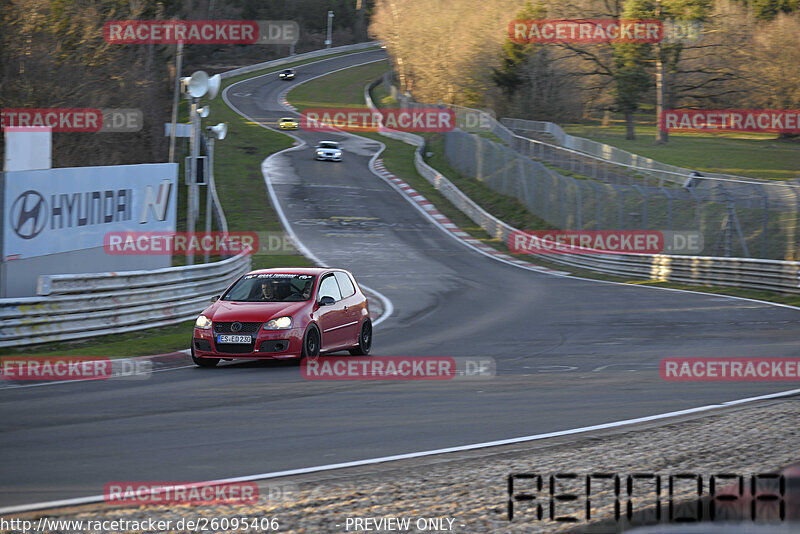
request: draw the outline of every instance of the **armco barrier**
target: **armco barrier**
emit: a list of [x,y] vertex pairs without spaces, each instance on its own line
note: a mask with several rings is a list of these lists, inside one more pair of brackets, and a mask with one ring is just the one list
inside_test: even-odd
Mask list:
[[[491,235],[498,238],[506,239],[515,228],[494,217],[473,201],[440,173],[425,163],[422,154],[425,144],[423,137],[411,133],[396,131],[380,131],[381,135],[404,142],[417,147],[414,158],[417,171],[448,199],[453,204]],[[365,100],[369,108],[377,109],[369,93],[382,80],[377,80],[365,87]]]
[[46,296],[0,299],[0,347],[79,339],[113,333],[126,332],[185,321],[196,317],[209,303],[212,296],[220,294],[231,283],[251,268],[251,255],[242,254],[216,263],[168,268],[158,270],[41,276],[39,293]]
[[[596,158],[619,166],[623,168],[653,176],[660,180],[682,184],[695,170],[680,167],[664,163],[602,143],[568,134],[559,125],[545,121],[536,121],[512,118],[504,118],[500,121],[505,128],[520,132],[528,132],[547,135],[553,139],[560,147]],[[727,174],[703,171],[702,175],[707,178],[737,182],[756,183],[762,180]],[[546,147],[551,145],[543,143]]]
[[368,42],[323,49],[294,55],[264,62],[235,69],[221,73],[220,77],[223,79],[249,73],[268,68],[289,64],[307,59],[311,59],[344,52],[351,52],[369,49],[381,44],[378,40]]
[[[737,287],[800,294],[800,262],[775,260],[739,258],[666,255],[622,254],[547,254],[546,259],[560,264],[614,275],[691,284]],[[508,243],[509,235],[516,229],[486,212],[440,173],[422,161],[422,152],[425,143],[422,137],[406,132],[387,131],[380,134],[416,146],[415,157],[415,166],[418,172],[460,210],[492,236]],[[372,110],[376,108],[369,93],[381,80],[377,80],[365,88],[365,101]]]

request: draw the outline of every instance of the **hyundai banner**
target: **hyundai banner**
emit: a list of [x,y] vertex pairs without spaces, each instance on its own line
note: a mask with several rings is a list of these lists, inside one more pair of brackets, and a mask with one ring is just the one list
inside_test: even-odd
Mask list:
[[143,164],[139,165],[105,166],[9,172],[5,174],[3,237],[3,261],[10,261],[64,252],[103,247],[104,236],[109,232],[146,231],[175,232],[176,225],[177,164]]

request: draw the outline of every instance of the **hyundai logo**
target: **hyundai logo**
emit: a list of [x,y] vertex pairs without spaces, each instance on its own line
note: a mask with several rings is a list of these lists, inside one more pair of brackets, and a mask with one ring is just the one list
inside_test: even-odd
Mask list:
[[31,239],[37,236],[45,227],[47,220],[46,202],[43,196],[38,192],[34,190],[28,190],[19,195],[14,202],[10,211],[10,223],[15,233],[22,239]]
[[242,329],[242,325],[241,323],[237,321],[238,322],[233,322],[231,326],[231,331],[234,332],[238,332]]

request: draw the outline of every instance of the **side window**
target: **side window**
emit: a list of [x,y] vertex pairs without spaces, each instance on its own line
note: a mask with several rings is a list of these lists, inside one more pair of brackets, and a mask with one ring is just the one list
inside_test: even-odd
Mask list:
[[355,294],[355,288],[349,277],[346,273],[342,272],[335,272],[334,274],[341,290],[342,295],[343,299],[349,297]]
[[325,296],[329,296],[334,298],[334,300],[338,301],[342,298],[340,290],[334,275],[329,275],[324,278],[320,284],[319,292],[318,294],[320,299]]

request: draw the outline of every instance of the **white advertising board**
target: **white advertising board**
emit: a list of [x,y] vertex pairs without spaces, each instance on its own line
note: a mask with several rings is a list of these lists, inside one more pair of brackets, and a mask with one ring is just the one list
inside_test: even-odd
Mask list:
[[176,231],[177,176],[178,164],[167,164],[105,166],[9,172],[5,173],[3,217],[3,241],[2,260],[11,261],[66,252],[102,247],[104,235],[108,232],[133,231]]

